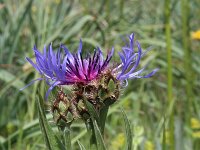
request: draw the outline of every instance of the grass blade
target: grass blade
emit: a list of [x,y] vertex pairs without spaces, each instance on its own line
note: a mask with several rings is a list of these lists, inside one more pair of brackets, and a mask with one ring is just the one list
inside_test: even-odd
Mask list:
[[62,124],[65,126],[59,127],[59,129],[61,133],[61,138],[62,142],[66,148],[67,149],[72,149],[71,144],[70,129],[70,124],[64,124],[66,123]]
[[64,43],[66,41],[72,36],[81,30],[81,29],[87,22],[92,20],[93,19],[92,16],[88,15],[85,16],[80,19],[79,20],[69,31],[63,38],[62,43]]
[[190,23],[189,19],[190,15],[190,2],[187,0],[182,0],[181,2],[182,20],[182,43],[184,51],[184,64],[186,81],[186,85],[185,89],[186,89],[187,100],[187,104],[188,108],[187,109],[187,113],[186,118],[188,126],[190,124],[191,114],[193,113],[192,110],[192,100],[194,99],[193,96],[193,90],[192,88],[194,83],[193,82],[193,76],[194,78],[191,61],[192,60],[191,57],[192,51],[191,53],[190,35],[189,23]]
[[[173,84],[172,67],[172,56],[171,39],[171,28],[170,24],[171,12],[170,5],[171,7],[171,0],[165,0],[165,15],[166,19],[165,28],[166,41],[167,57],[167,62],[168,66],[167,73],[167,91],[168,107],[174,101],[172,93],[173,92],[172,87],[173,89]],[[169,119],[170,137],[170,142],[171,144],[170,149],[173,150],[175,149],[174,126],[174,110],[173,108],[171,113],[170,114]]]
[[81,144],[83,143],[80,143],[79,139],[77,142],[79,146],[80,150],[86,150],[86,148]]
[[0,80],[4,81],[5,83],[6,81],[6,85],[10,83],[10,86],[12,86],[19,90],[21,88],[25,86],[25,85],[19,78],[19,76],[16,76],[7,71],[8,70],[1,69],[0,72]]
[[20,31],[22,27],[22,25],[24,21],[26,16],[31,9],[30,9],[32,5],[33,0],[29,0],[27,3],[27,5],[25,6],[23,14],[20,16],[16,29],[13,33],[13,35],[16,35],[12,37],[14,37],[14,38],[12,42],[12,46],[10,50],[9,58],[8,59],[8,63],[11,64],[13,58],[17,43],[18,43]]
[[46,145],[49,150],[65,150],[65,148],[61,141],[58,138],[55,134],[54,134],[52,129],[48,123],[48,122],[45,116],[43,100],[42,99],[40,95],[38,99],[37,97],[37,103],[39,114],[39,121],[41,128],[43,134],[45,139]]
[[121,107],[121,110],[125,124],[126,134],[127,146],[127,150],[132,150],[132,131],[130,125],[130,123],[125,113]]

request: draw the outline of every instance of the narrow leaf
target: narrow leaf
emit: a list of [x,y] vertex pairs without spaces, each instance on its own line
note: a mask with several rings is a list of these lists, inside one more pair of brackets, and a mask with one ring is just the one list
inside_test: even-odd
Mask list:
[[85,16],[79,19],[73,26],[69,31],[63,38],[62,42],[64,42],[69,39],[69,38],[75,34],[80,31],[85,24],[93,19],[93,17],[89,15],[85,15]]
[[80,143],[79,139],[77,142],[79,146],[80,150],[86,150],[86,148],[81,144],[83,143]]
[[15,53],[13,53],[17,50],[16,49],[19,39],[19,37],[21,32],[20,32],[22,28],[22,25],[25,20],[25,18],[28,14],[28,12],[32,9],[30,9],[32,5],[33,0],[28,0],[30,1],[27,1],[25,6],[24,7],[24,12],[20,15],[19,16],[18,23],[16,23],[16,27],[12,34],[13,36],[14,34],[12,41],[13,39],[12,44],[10,50],[9,56],[8,59],[8,63],[11,64],[12,62],[13,57]]
[[60,128],[61,136],[62,140],[64,144],[67,149],[72,149],[71,144],[70,129],[70,125],[68,124],[67,123],[64,127]]
[[100,122],[100,127],[102,135],[103,135],[104,131],[105,125],[106,120],[109,107],[110,106],[104,106],[100,111],[100,116],[99,114]]
[[93,122],[95,134],[97,147],[98,150],[106,150],[106,147],[101,133],[96,121],[94,119]]
[[130,125],[130,123],[125,113],[121,107],[121,110],[125,124],[126,136],[127,144],[127,148],[125,149],[129,150],[132,150],[132,131]]
[[15,75],[11,73],[6,70],[1,69],[0,72],[0,80],[4,81],[4,83],[5,81],[7,86],[9,83],[9,87],[12,86],[16,88],[17,89],[19,89],[23,87],[24,86],[26,85],[22,82],[24,81],[21,81],[19,76],[15,76]]
[[48,122],[45,115],[44,108],[43,110],[44,106],[43,101],[40,95],[39,94],[39,98],[37,98],[37,103],[39,114],[39,121],[42,133],[43,133],[45,139],[46,145],[49,150],[65,150],[65,148],[61,141],[58,138],[55,134],[54,134],[52,129],[48,123]]
[[[96,138],[96,144],[98,150],[106,150],[106,147],[104,142],[103,139],[101,132],[99,128],[100,120],[99,121],[99,116],[94,107],[90,102],[85,99],[84,100],[85,104],[91,117],[92,128],[94,129],[94,133],[92,134],[92,138]],[[94,141],[95,141],[94,139],[90,139]]]
[[99,116],[93,105],[88,101],[85,99],[84,100],[85,104],[91,117],[95,120],[96,120],[98,125],[99,125],[100,121]]
[[163,133],[162,137],[163,135],[162,139],[163,137],[162,142],[162,150],[166,150],[166,134],[165,123],[166,119],[165,121],[165,116],[164,116],[163,129]]

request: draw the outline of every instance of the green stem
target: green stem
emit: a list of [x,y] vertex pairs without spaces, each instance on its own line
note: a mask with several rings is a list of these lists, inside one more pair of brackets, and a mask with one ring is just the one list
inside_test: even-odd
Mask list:
[[193,86],[192,79],[191,75],[192,73],[191,57],[190,44],[189,27],[189,12],[190,14],[189,1],[187,0],[181,0],[181,5],[182,23],[182,41],[184,52],[184,61],[186,82],[186,86],[187,104],[187,111],[186,118],[188,126],[190,123],[190,119],[192,111],[192,99],[193,95],[192,90],[192,84]]
[[123,14],[124,4],[124,0],[120,0],[120,10],[119,8],[120,12],[120,16],[119,20],[123,18]]
[[67,149],[71,149],[71,140],[70,133],[70,129],[66,128],[64,131],[64,134],[65,144],[67,148]]
[[[172,58],[171,41],[171,36],[170,19],[170,15],[171,17],[170,11],[171,13],[170,4],[170,0],[165,0],[165,15],[166,19],[165,28],[166,41],[167,57],[168,70],[167,75],[168,80],[167,81],[167,85],[168,101],[168,106],[170,106],[171,102],[172,104],[174,100],[172,94],[172,84],[173,80],[172,79]],[[173,150],[175,149],[174,132],[174,109],[172,109],[172,113],[171,111],[169,120],[170,136],[170,149]]]
[[99,116],[100,120],[100,128],[102,136],[104,135],[104,131],[105,125],[106,120],[109,108],[110,107],[106,105],[106,106],[103,107],[100,111],[100,118]]
[[64,145],[67,149],[71,149],[72,148],[71,145],[70,128],[70,125],[66,124],[65,126],[60,126],[59,129],[61,133],[61,138]]
[[91,132],[90,141],[90,145],[93,146],[91,145],[96,145],[96,140],[94,126],[92,120],[93,119],[90,119],[90,123],[89,121],[91,131],[90,134]]
[[166,134],[165,121],[165,116],[164,116],[163,129],[163,135],[162,146],[162,150],[166,150]]

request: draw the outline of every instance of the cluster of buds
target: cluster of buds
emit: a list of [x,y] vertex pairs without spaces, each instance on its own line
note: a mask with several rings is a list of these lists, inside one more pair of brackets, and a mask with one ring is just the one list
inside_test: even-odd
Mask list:
[[112,75],[111,70],[108,69],[100,74],[96,79],[86,84],[81,83],[73,85],[72,94],[69,96],[63,92],[62,88],[58,91],[57,96],[53,102],[52,107],[52,111],[54,119],[56,122],[58,124],[63,121],[68,123],[74,121],[72,120],[80,118],[85,121],[90,118],[90,116],[86,106],[85,101],[87,101],[91,103],[95,109],[98,114],[103,107],[108,107],[118,100],[120,89],[120,82]]

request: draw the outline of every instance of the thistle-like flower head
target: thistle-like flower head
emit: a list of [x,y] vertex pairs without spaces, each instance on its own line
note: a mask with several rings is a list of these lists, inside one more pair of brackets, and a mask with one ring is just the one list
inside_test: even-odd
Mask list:
[[[115,81],[122,83],[123,81],[127,81],[127,79],[140,78],[146,78],[150,77],[155,74],[158,69],[154,69],[153,71],[146,75],[142,76],[140,75],[145,68],[138,70],[136,70],[142,57],[147,52],[142,52],[142,49],[139,43],[134,41],[134,34],[129,35],[129,44],[122,48],[122,52],[118,52],[121,60],[121,63],[113,68],[114,65],[110,65],[110,61],[112,57],[114,52],[114,48],[113,47],[104,59],[101,49],[98,46],[94,51],[94,55],[89,55],[85,58],[83,58],[82,53],[82,41],[80,41],[78,49],[76,53],[71,53],[64,45],[60,45],[60,46],[56,53],[53,51],[52,44],[48,47],[48,51],[45,45],[42,53],[34,46],[33,50],[35,54],[36,62],[35,64],[30,58],[25,58],[42,76],[42,78],[39,78],[33,81],[25,87],[28,86],[37,80],[46,80],[47,84],[50,86],[46,94],[46,99],[50,92],[55,86],[62,85],[72,85],[76,84],[86,85],[100,77],[103,77],[102,74],[108,74],[109,69],[109,73]],[[135,43],[138,50],[135,50]]]

